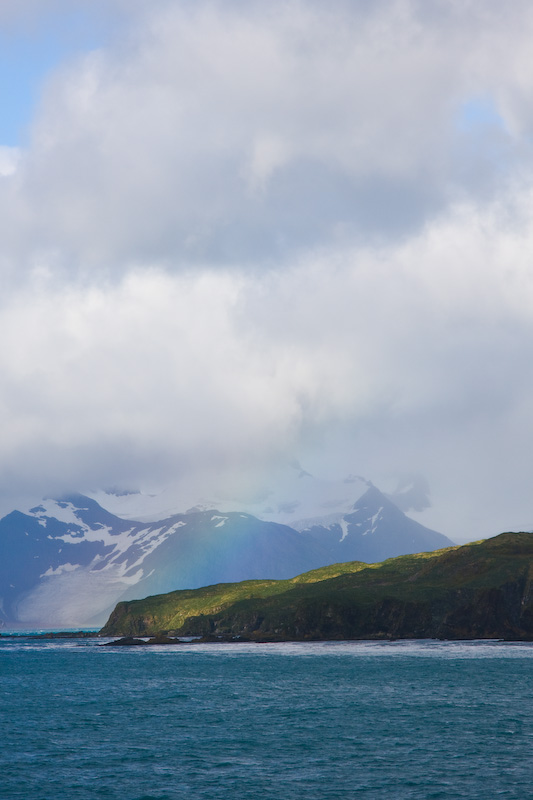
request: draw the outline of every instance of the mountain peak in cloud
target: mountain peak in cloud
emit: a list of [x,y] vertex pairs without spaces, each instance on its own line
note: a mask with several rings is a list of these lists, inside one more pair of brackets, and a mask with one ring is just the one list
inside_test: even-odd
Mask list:
[[414,511],[421,512],[431,507],[430,494],[430,489],[427,480],[421,476],[416,476],[406,479],[400,480],[395,491],[384,495],[389,499],[401,510],[405,512],[410,511]]

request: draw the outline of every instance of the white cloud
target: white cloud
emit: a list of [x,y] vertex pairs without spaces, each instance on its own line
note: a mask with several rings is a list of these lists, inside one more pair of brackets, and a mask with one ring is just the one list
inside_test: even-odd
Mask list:
[[[123,270],[124,262],[146,258],[188,264],[191,260],[256,261],[340,237],[387,236],[415,229],[453,197],[464,192],[479,199],[519,165],[531,164],[529,103],[523,100],[531,78],[529,46],[533,15],[527,3],[515,3],[512,13],[496,4],[435,4],[433,16],[418,3],[390,1],[371,5],[338,3],[328,8],[314,3],[282,2],[269,4],[167,3],[139,4],[144,13],[121,42],[71,63],[50,79],[34,126],[32,144],[16,182],[4,189],[0,202],[11,218],[11,245],[25,265],[43,250],[62,253],[57,262],[72,269],[103,267]],[[465,102],[481,96],[491,98],[503,124],[466,130],[456,124]],[[510,68],[503,71],[493,52],[508,52]]]
[[289,160],[290,156],[287,146],[281,138],[265,134],[258,137],[253,144],[249,167],[246,171],[251,192],[264,191],[269,180],[277,169],[281,168]]
[[[91,486],[118,482],[152,485],[182,475],[200,487],[223,471],[265,471],[299,452],[328,469],[358,470],[377,480],[417,469],[428,475],[437,497],[466,496],[473,507],[495,503],[494,486],[523,485],[533,427],[528,414],[533,378],[529,355],[533,342],[533,277],[527,266],[533,232],[533,210],[529,201],[517,207],[515,228],[502,229],[499,204],[482,214],[469,207],[457,210],[400,246],[319,252],[260,277],[207,271],[183,275],[153,270],[134,271],[116,285],[62,288],[41,281],[31,293],[22,289],[0,314],[0,337],[11,346],[1,351],[3,444],[2,483],[12,490],[45,483]],[[436,508],[435,517],[452,534],[464,536],[455,508]],[[513,511],[501,496],[492,512],[501,525]],[[525,496],[516,512],[524,521],[529,500]]]
[[485,529],[531,525],[528,482],[529,463],[533,284],[528,256],[533,250],[531,58],[533,12],[529,3],[431,3],[385,0],[376,4],[356,3],[138,3],[123,39],[63,66],[50,78],[32,129],[31,142],[12,171],[12,154],[0,150],[0,211],[5,226],[1,270],[5,288],[0,307],[1,370],[0,417],[4,432],[0,476],[5,493],[118,484],[155,484],[182,477],[201,485],[240,470],[251,481],[282,459],[307,458],[315,470],[360,472],[379,483],[403,472],[425,473],[431,482],[434,507],[426,518],[452,536],[482,536]]
[[0,176],[8,176],[15,173],[20,159],[20,152],[19,148],[14,147],[0,146]]

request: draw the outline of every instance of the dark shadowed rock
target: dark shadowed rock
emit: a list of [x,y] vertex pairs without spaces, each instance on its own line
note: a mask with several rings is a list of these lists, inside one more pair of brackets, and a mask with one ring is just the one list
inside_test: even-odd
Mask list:
[[147,640],[146,644],[151,645],[174,645],[183,644],[180,640],[176,638],[172,638],[164,634],[160,633]]
[[147,644],[146,641],[129,636],[127,636],[117,640],[106,643],[102,646],[143,646]]

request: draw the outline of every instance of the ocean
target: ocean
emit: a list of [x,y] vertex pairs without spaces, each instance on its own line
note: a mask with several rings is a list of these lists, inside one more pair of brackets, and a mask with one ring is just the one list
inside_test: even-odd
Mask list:
[[0,763],[0,797],[10,800],[174,800],[181,797],[191,800],[331,800],[356,798],[397,800],[533,798],[533,645],[527,643],[410,641],[260,644],[218,644],[125,648],[101,648],[101,640],[41,641],[0,638],[0,716],[2,740]]

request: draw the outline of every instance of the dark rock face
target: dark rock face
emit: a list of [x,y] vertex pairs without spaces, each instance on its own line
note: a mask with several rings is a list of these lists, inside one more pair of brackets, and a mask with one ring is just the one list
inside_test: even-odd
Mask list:
[[304,603],[298,608],[289,610],[284,618],[264,612],[260,613],[240,614],[234,617],[222,615],[214,619],[210,617],[190,619],[184,627],[184,631],[197,634],[238,633],[281,636],[287,639],[433,638],[448,639],[489,639],[526,640],[533,639],[533,615],[531,607],[525,608],[526,614],[519,614],[519,603],[513,602],[510,596],[518,594],[518,585],[513,584],[473,594],[467,601],[450,595],[444,605],[439,597],[433,602],[406,601],[392,596],[366,607],[332,601]]

